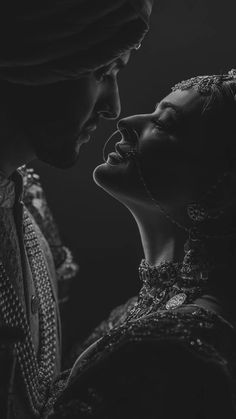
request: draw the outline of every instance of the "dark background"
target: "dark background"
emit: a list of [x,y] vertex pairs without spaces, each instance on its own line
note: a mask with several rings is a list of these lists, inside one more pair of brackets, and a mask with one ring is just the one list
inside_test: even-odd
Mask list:
[[[65,243],[73,250],[76,259],[80,265],[80,273],[72,288],[69,315],[68,340],[81,339],[101,320],[105,317],[114,306],[123,302],[136,293],[139,287],[137,268],[142,255],[142,250],[136,225],[128,211],[94,184],[92,177],[93,170],[102,160],[102,146],[116,126],[115,122],[104,121],[89,143],[83,146],[78,164],[70,170],[63,171],[52,168],[35,161],[33,165],[40,175],[51,207]],[[121,117],[132,114],[152,111],[156,102],[169,92],[171,86],[181,80],[199,74],[218,73],[227,71],[236,66],[236,31],[235,27],[236,13],[236,0],[154,0],[155,5],[150,32],[139,51],[134,53],[127,68],[119,75],[122,106]]]

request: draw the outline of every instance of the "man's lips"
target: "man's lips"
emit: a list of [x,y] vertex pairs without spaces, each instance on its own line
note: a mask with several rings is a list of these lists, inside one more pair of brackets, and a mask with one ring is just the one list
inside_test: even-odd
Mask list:
[[91,132],[96,130],[99,122],[99,118],[97,117],[93,118],[92,118],[87,121],[82,130],[82,131]]
[[95,123],[89,122],[91,123],[87,123],[81,131],[78,137],[79,140],[83,142],[88,142],[90,139],[90,133],[96,130],[97,128],[97,123]]
[[84,131],[89,132],[95,131],[97,128],[97,124],[91,124],[87,126],[84,128]]

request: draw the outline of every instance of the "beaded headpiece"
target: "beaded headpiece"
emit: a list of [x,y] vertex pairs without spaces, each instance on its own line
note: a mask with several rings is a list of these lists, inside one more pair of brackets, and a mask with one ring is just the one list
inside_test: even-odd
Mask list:
[[223,82],[236,80],[236,69],[231,69],[227,74],[215,75],[196,76],[178,83],[172,87],[172,91],[181,90],[186,90],[195,87],[199,93],[203,95],[209,95],[212,91],[215,86],[220,86]]

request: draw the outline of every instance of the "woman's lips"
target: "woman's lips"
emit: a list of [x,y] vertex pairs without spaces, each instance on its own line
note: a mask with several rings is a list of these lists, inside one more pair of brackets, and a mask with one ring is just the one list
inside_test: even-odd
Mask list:
[[107,160],[107,163],[111,165],[116,165],[121,163],[125,161],[126,160],[117,153],[115,152],[111,152],[113,153],[109,153]]
[[130,143],[126,142],[119,142],[115,144],[115,149],[118,154],[123,158],[127,158],[129,153],[134,150],[134,148]]
[[132,145],[132,144],[125,142],[119,142],[115,144],[115,152],[113,152],[109,153],[107,160],[107,163],[111,165],[117,165],[117,164],[125,162],[129,160],[131,155],[133,155],[137,152],[136,151]]

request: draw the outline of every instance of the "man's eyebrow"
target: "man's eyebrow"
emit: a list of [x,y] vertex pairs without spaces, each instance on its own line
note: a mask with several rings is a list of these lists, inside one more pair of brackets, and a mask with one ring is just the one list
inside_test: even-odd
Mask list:
[[98,72],[102,72],[104,73],[110,71],[114,69],[118,69],[118,70],[124,67],[125,67],[126,64],[124,63],[122,59],[120,59],[120,58],[116,60],[102,66],[98,68]]
[[170,102],[166,101],[161,101],[163,102],[160,102],[156,104],[156,109],[158,105],[159,107],[160,105],[161,109],[171,108],[174,109],[177,114],[179,117],[183,117],[183,113],[180,107]]
[[118,58],[116,61],[116,67],[120,69],[125,67],[127,65],[126,61],[121,58]]
[[98,69],[100,71],[106,72],[114,69],[118,69],[119,70],[125,67],[127,63],[121,58],[117,58],[116,60],[111,62],[107,64],[106,64]]

